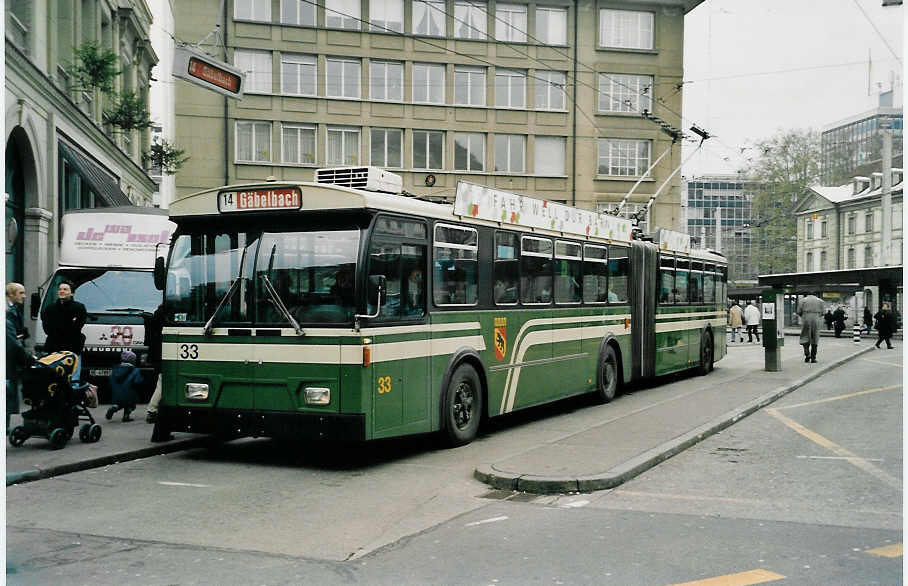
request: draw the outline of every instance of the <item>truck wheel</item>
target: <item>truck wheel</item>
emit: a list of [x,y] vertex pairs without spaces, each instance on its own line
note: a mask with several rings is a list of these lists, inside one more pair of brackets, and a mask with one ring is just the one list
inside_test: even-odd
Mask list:
[[474,368],[467,364],[462,364],[453,373],[445,393],[443,430],[446,444],[451,447],[461,446],[471,442],[477,436],[483,405],[482,389],[479,377]]

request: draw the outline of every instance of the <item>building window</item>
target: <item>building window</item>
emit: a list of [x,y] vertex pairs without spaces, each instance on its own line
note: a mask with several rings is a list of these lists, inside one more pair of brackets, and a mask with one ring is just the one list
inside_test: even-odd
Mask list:
[[865,232],[870,233],[874,232],[874,215],[873,211],[865,213]]
[[599,43],[601,47],[635,49],[653,49],[654,14],[649,12],[607,9],[600,9],[600,28]]
[[282,53],[281,58],[281,83],[282,93],[292,95],[316,96],[317,91],[317,58],[312,55]]
[[649,167],[651,144],[650,140],[598,139],[598,174],[613,176],[643,176]]
[[828,233],[827,220],[823,219],[821,222],[820,228],[821,226],[820,234],[823,239],[827,238]]
[[403,32],[403,0],[370,0],[369,7],[369,11],[371,30],[381,32]]
[[413,166],[415,169],[438,170],[443,169],[444,155],[444,132],[440,131],[418,130],[413,130]]
[[806,255],[806,259],[805,272],[810,272],[814,270],[813,265],[813,253],[811,252],[807,252]]
[[403,101],[403,63],[397,62],[370,61],[370,97],[372,100],[395,101]]
[[234,19],[239,20],[245,20],[267,22],[271,22],[271,0],[236,0],[234,6]]
[[282,24],[289,24],[303,26],[316,26],[316,7],[315,3],[305,0],[282,0],[281,17]]
[[508,135],[500,134],[495,136],[495,158],[494,167],[495,171],[509,173],[524,173],[525,169],[525,153],[526,137],[522,135]]
[[234,65],[246,74],[246,79],[244,91],[254,93],[258,92],[263,93],[270,93],[272,90],[272,56],[270,51],[264,51],[242,50],[238,49],[234,51]]
[[330,28],[353,30],[360,30],[360,25],[361,10],[360,0],[325,0],[325,27]]
[[370,146],[371,157],[370,164],[374,166],[383,167],[398,168],[402,167],[402,130],[398,129],[390,129],[375,128],[371,129]]
[[445,66],[436,64],[413,63],[413,103],[445,104]]
[[485,79],[487,71],[483,68],[479,68],[462,66],[455,66],[455,76],[454,101],[456,105],[473,106],[484,106],[486,103],[485,95],[486,85]]
[[852,269],[856,268],[856,254],[854,248],[849,248],[847,251],[847,268]]
[[806,237],[807,240],[812,240],[814,237],[814,223],[812,219],[805,219]]
[[598,108],[600,112],[629,112],[638,113],[644,110],[652,110],[652,97],[653,77],[644,75],[609,74],[599,73]]
[[827,252],[825,251],[821,251],[820,256],[820,270],[823,271],[828,270],[827,257]]
[[455,2],[454,26],[454,38],[465,39],[484,40],[486,37],[487,15],[487,9],[484,3],[470,1],[464,2]]
[[271,161],[271,132],[272,126],[271,122],[237,121],[235,127],[235,156],[237,162],[267,163]]
[[567,45],[567,10],[563,8],[541,7],[537,7],[536,12],[536,39],[538,43],[549,45]]
[[496,40],[508,42],[526,42],[527,20],[527,5],[503,4],[496,4]]
[[566,78],[564,72],[537,70],[535,74],[535,108],[539,110],[554,110],[563,111],[565,108],[565,94],[564,90]]
[[346,98],[360,98],[361,64],[359,60],[332,58],[326,58],[326,93],[327,97]]
[[455,133],[454,139],[455,143],[454,169],[460,171],[484,171],[485,153],[485,135],[481,133]]
[[511,108],[525,108],[526,104],[526,72],[516,70],[498,69],[495,74],[496,90],[496,107]]
[[329,165],[358,165],[360,160],[359,154],[360,150],[360,128],[329,127],[327,131],[327,148],[326,163]]
[[535,136],[534,159],[535,175],[558,176],[565,176],[566,143],[564,137]]
[[864,267],[870,267],[874,266],[873,257],[873,250],[872,245],[866,245],[864,249]]
[[444,1],[431,1],[415,0],[412,7],[413,29],[412,33],[416,35],[435,36],[445,36],[446,32],[445,20],[446,10]]
[[849,214],[847,221],[847,234],[852,235],[856,234],[856,214]]
[[312,125],[282,124],[281,130],[282,136],[282,162],[292,164],[306,164],[311,165],[316,163],[316,127]]

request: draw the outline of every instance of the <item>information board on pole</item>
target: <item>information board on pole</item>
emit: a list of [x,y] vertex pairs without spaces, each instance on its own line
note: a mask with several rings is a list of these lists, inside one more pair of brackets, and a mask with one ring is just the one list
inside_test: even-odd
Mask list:
[[242,99],[245,81],[243,72],[232,65],[218,60],[204,52],[185,46],[175,48],[173,67],[173,75],[194,84],[235,99]]

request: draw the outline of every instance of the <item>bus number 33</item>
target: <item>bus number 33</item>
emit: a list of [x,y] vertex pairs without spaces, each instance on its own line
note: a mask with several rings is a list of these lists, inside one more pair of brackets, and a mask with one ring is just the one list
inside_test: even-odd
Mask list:
[[378,385],[378,394],[390,393],[392,388],[391,378],[389,375],[384,377],[380,377],[377,379]]
[[182,359],[191,359],[193,360],[198,359],[199,353],[197,344],[181,344],[179,347],[179,357]]

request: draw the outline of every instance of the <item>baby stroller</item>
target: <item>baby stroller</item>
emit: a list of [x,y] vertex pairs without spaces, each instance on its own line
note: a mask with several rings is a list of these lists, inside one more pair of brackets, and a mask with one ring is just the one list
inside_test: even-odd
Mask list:
[[71,378],[78,362],[78,356],[71,352],[52,353],[38,360],[23,373],[23,401],[32,408],[22,414],[24,423],[11,430],[9,438],[11,446],[20,447],[30,437],[39,435],[48,439],[54,449],[62,449],[72,436],[80,421],[87,421],[79,428],[79,436],[82,442],[91,443],[99,441],[102,431],[101,426],[96,424],[88,407],[97,407],[97,392],[95,387],[87,383],[72,383]]

